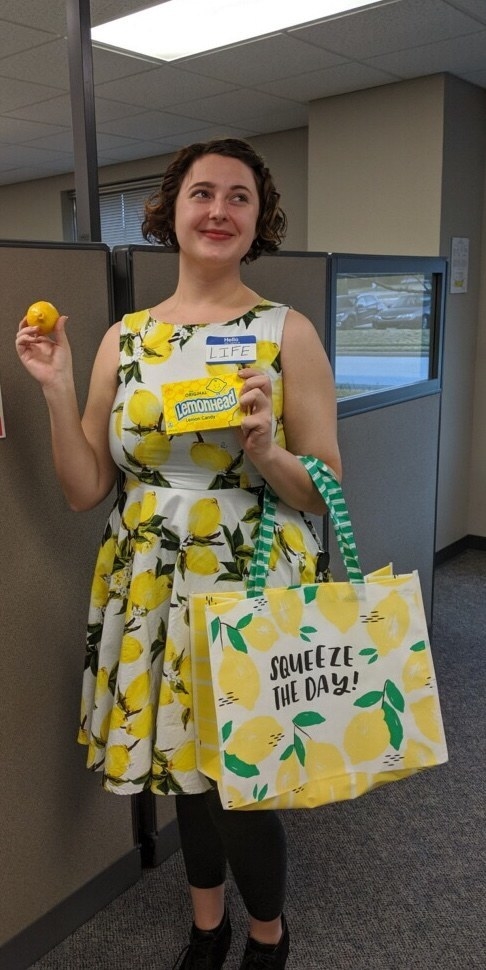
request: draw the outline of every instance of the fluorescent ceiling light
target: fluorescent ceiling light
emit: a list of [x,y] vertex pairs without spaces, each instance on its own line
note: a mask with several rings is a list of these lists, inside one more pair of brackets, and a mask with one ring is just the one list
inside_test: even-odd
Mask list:
[[95,46],[109,47],[165,61],[171,61],[206,51],[217,49],[314,21],[318,21],[363,7],[382,5],[376,0],[168,0],[166,2],[93,28],[91,34]]

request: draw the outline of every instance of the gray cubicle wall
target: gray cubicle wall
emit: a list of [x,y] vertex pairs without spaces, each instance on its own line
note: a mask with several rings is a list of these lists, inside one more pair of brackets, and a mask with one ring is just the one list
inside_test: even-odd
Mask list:
[[140,852],[134,845],[130,799],[109,795],[101,789],[100,777],[85,770],[86,749],[75,744],[90,579],[96,550],[111,500],[92,512],[76,514],[68,510],[55,478],[51,459],[47,409],[41,391],[20,364],[13,345],[18,321],[32,301],[47,298],[70,317],[68,326],[80,403],[84,404],[91,367],[99,341],[112,318],[111,281],[106,247],[3,243],[0,247],[0,272],[2,297],[0,375],[7,438],[0,440],[0,492],[2,499],[2,564],[0,576],[1,643],[0,662],[1,704],[0,867],[2,882],[0,906],[0,962],[3,970],[22,970],[140,876]]

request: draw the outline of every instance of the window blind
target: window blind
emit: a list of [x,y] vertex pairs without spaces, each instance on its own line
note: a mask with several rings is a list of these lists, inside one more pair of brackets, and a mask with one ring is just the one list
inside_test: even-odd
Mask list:
[[[160,185],[160,179],[148,179],[134,183],[127,183],[109,186],[103,186],[99,188],[101,230],[102,242],[112,248],[119,245],[134,244],[143,244],[147,242],[142,235],[141,226],[144,215],[144,204],[147,199]],[[71,193],[71,199],[73,210],[73,216],[76,234],[76,216],[75,193]]]

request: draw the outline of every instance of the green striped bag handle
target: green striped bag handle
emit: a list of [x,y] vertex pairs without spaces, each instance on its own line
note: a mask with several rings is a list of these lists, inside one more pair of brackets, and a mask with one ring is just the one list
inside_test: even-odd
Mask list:
[[[334,529],[349,581],[359,583],[364,582],[362,571],[359,563],[356,545],[348,511],[341,486],[331,469],[323,462],[311,456],[298,456],[326,504]],[[266,585],[271,550],[273,542],[276,511],[278,498],[267,485],[264,491],[263,509],[247,586],[247,596],[252,597],[261,595]]]

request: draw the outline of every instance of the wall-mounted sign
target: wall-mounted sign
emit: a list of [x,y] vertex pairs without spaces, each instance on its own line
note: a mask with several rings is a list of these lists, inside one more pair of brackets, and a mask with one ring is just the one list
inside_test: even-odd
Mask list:
[[469,238],[465,237],[451,237],[450,267],[450,293],[466,293],[468,285],[469,244]]

